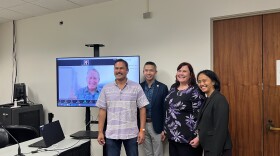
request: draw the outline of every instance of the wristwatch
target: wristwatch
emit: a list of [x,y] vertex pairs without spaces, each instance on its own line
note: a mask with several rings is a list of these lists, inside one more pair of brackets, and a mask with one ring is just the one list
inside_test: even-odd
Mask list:
[[141,131],[144,132],[145,132],[145,129],[140,129],[140,133]]

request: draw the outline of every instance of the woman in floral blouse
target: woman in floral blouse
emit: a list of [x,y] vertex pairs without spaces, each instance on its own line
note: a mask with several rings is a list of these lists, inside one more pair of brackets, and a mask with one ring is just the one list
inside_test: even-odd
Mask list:
[[168,94],[165,100],[166,113],[165,124],[165,132],[167,136],[169,143],[169,156],[202,156],[202,150],[200,147],[194,148],[189,144],[192,139],[196,137],[196,133],[195,129],[197,120],[198,113],[200,108],[203,103],[204,98],[203,94],[198,87],[196,83],[195,75],[192,67],[190,63],[183,62],[177,67],[176,80],[175,84],[172,85]]

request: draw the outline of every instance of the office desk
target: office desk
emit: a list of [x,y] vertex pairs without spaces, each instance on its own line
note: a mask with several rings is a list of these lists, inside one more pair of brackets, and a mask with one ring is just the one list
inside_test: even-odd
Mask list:
[[[58,156],[56,155],[65,156],[90,156],[90,140],[88,139],[78,140],[68,137],[56,144],[55,144],[48,148],[46,148],[46,152],[44,149],[39,149],[37,153],[31,153],[31,151],[35,151],[39,148],[29,147],[27,146],[38,141],[42,139],[42,137],[35,139],[20,143],[21,151],[24,155],[29,156]],[[11,146],[10,146],[0,149],[0,155],[3,156],[13,156],[17,154],[18,149],[18,145],[16,144]]]

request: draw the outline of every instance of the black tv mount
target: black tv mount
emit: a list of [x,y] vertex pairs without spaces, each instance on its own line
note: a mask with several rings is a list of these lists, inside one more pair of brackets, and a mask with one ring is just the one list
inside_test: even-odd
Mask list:
[[100,44],[85,44],[86,47],[93,47],[93,56],[95,57],[99,57],[100,55],[99,56],[99,51],[100,47],[104,47],[106,45]]
[[[91,120],[90,117],[91,116],[90,107],[86,107],[85,119],[86,127],[86,131],[79,131],[75,133],[70,135],[72,137],[80,139],[97,139],[98,135],[98,131],[91,131],[90,129],[90,125],[91,123],[96,124],[98,124],[98,121],[89,121]],[[93,56],[95,57],[99,57],[99,48],[105,46],[102,44],[85,44],[86,47],[93,47]],[[103,156],[106,156],[106,146],[103,146]]]
[[[98,57],[100,56],[100,52],[99,51],[100,47],[104,47],[106,45],[100,44],[85,44],[85,46],[89,47],[93,47],[93,55],[94,57]],[[87,127],[86,125],[86,130],[92,133],[95,133],[92,131],[90,131],[90,124],[88,124],[89,122],[92,123],[90,120],[91,120],[90,117],[90,107],[86,107],[86,121]],[[103,146],[103,156],[106,156],[106,146]],[[98,120],[97,122],[93,122],[93,123],[98,124]]]

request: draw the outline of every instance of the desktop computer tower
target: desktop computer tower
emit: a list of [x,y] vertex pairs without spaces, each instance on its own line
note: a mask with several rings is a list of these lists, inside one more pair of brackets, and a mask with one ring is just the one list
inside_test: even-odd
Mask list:
[[43,108],[42,104],[33,104],[35,105],[23,106],[16,108],[11,108],[10,105],[0,105],[0,123],[3,125],[28,125],[34,127],[39,133],[40,131],[39,127],[44,124],[44,117]]

